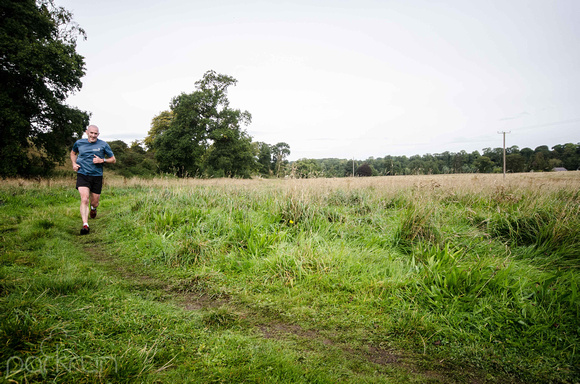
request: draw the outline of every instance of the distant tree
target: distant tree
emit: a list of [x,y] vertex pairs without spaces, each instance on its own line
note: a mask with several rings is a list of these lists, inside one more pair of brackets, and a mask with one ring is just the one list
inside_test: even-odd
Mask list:
[[109,141],[108,143],[114,153],[117,160],[118,160],[123,157],[123,156],[128,149],[128,146],[124,141],[120,140]]
[[287,156],[291,154],[290,147],[287,143],[283,142],[279,142],[272,147],[272,155],[274,164],[274,168],[277,176],[280,178],[283,165],[285,165]]
[[517,173],[520,172],[524,172],[526,165],[525,158],[519,153],[511,153],[507,155],[506,156],[506,167],[509,172]]
[[555,168],[564,166],[563,165],[563,163],[560,159],[552,158],[554,159],[550,159],[548,162],[549,165],[547,170],[551,171],[552,170]]
[[489,148],[484,148],[483,151],[483,155],[488,157],[494,164],[495,167],[502,167],[503,169],[503,148],[499,147],[497,147],[493,149]]
[[[348,161],[345,159],[330,158],[327,158],[319,160],[320,164],[321,171],[325,177],[345,177],[344,169],[344,165]],[[352,175],[352,170],[351,173]]]
[[462,150],[454,155],[453,160],[453,167],[454,173],[461,173],[465,163],[468,161],[468,153],[464,150]]
[[536,171],[548,171],[552,168],[550,168],[549,157],[549,152],[541,151],[536,151],[534,154],[533,159],[531,165],[532,169]]
[[481,156],[480,152],[476,150],[477,151],[473,151],[470,155],[470,162],[472,162],[474,161]]
[[131,142],[130,148],[133,152],[141,154],[145,154],[146,152],[145,148],[143,147],[144,143],[144,141],[137,140],[133,140],[135,141]]
[[466,160],[463,166],[462,171],[462,172],[467,173],[474,173],[478,171],[477,167],[476,167],[475,163],[481,156],[481,154],[477,150],[465,156]]
[[67,97],[82,87],[81,79],[85,73],[84,58],[76,52],[76,37],[85,37],[85,32],[73,21],[72,14],[63,8],[55,6],[53,0],[1,0],[0,5],[0,157],[0,176],[30,175],[52,169],[57,164],[63,164],[67,153],[75,138],[81,136],[89,121],[89,114],[66,104]]
[[323,174],[320,166],[316,160],[312,159],[301,159],[293,163],[293,173],[295,177],[300,178],[312,178],[319,177]]
[[525,171],[528,171],[532,169],[531,164],[534,155],[534,151],[530,148],[526,147],[520,150],[520,154],[524,157],[525,165]]
[[438,167],[442,173],[446,173],[444,174],[450,173],[453,168],[453,161],[452,163],[453,155],[449,151],[445,151],[445,152],[439,154],[435,154],[434,156],[438,164]]
[[395,158],[392,156],[385,156],[383,159],[384,165],[383,175],[395,175]]
[[494,162],[487,156],[483,155],[474,161],[474,165],[478,172],[483,173],[491,173],[494,167]]
[[570,170],[576,170],[580,169],[580,144],[567,143],[565,146],[564,156],[563,161],[566,168]]
[[558,146],[552,148],[558,153],[558,157],[562,162],[563,167],[569,170],[577,170],[580,166],[580,145],[570,143],[566,143],[566,144]]
[[423,162],[420,155],[416,155],[409,157],[409,168],[411,173],[416,175],[425,173],[423,172],[424,166]]
[[433,155],[428,153],[428,154],[423,155],[421,159],[423,164],[423,173],[426,174],[438,174],[440,173],[439,166],[437,160]]
[[464,164],[463,164],[460,171],[462,172],[460,173],[473,173],[477,172],[477,168],[473,165],[471,165],[467,163],[466,163]]
[[108,143],[115,154],[118,163],[109,165],[108,168],[125,177],[132,177],[136,176],[143,177],[151,177],[156,174],[157,168],[151,152],[147,152],[142,146],[141,142],[136,140],[132,142],[130,146],[120,140],[115,140]]
[[514,145],[510,147],[506,147],[506,155],[511,154],[519,154],[520,152],[519,147],[516,145]]
[[365,160],[365,161],[371,168],[373,171],[373,176],[379,175],[382,170],[383,164],[383,159],[379,158],[370,157]]
[[257,158],[257,162],[258,172],[263,175],[268,176],[273,172],[272,164],[272,146],[266,143],[262,142],[256,142],[254,144],[256,148]]
[[357,176],[366,177],[371,176],[373,175],[373,171],[369,164],[368,163],[364,163],[356,169],[355,175]]
[[397,157],[397,161],[395,164],[395,174],[398,175],[409,175],[410,173],[408,166],[410,161],[408,157],[404,155],[402,156]]

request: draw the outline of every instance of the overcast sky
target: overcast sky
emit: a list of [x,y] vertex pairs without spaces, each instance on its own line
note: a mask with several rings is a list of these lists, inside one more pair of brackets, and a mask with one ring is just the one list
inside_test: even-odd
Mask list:
[[195,91],[195,84],[208,69],[234,77],[239,83],[229,90],[230,107],[251,112],[253,122],[245,128],[254,140],[274,144],[284,141],[290,145],[291,159],[332,157],[364,159],[372,157],[480,150],[502,146],[502,131],[509,131],[505,144],[522,148],[580,142],[580,0],[283,0],[98,0],[56,0],[57,4],[73,12],[75,21],[86,30],[88,40],[78,42],[77,51],[86,58],[86,73],[81,91],[69,98],[69,104],[92,113],[91,122],[100,127],[102,139],[131,141],[145,139],[153,117],[168,109],[172,97]]

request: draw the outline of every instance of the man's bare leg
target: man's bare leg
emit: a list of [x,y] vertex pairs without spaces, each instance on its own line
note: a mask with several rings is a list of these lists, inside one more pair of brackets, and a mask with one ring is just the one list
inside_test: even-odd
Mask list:
[[91,218],[95,218],[96,216],[96,210],[99,205],[100,194],[91,193],[90,196],[90,204],[91,212],[90,216]]
[[78,187],[78,189],[81,198],[80,209],[81,218],[83,222],[83,225],[88,224],[89,211],[90,207],[89,208],[90,194],[90,189],[87,187]]

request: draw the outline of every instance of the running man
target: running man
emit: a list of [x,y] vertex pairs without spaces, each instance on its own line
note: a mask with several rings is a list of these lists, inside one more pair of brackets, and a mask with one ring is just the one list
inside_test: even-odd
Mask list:
[[103,163],[113,164],[117,161],[109,145],[105,141],[98,139],[99,133],[99,128],[95,125],[89,125],[86,132],[88,138],[77,140],[73,146],[70,155],[73,169],[77,174],[77,178],[76,187],[81,197],[80,212],[83,223],[80,235],[87,235],[90,231],[88,222],[89,214],[92,219],[96,217],[103,181]]

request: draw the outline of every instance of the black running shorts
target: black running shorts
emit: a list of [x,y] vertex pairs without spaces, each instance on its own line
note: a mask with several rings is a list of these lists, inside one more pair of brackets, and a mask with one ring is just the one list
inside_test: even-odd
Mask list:
[[101,194],[103,182],[103,176],[90,176],[79,173],[77,173],[77,177],[76,188],[83,187],[88,187],[90,191],[94,194]]

